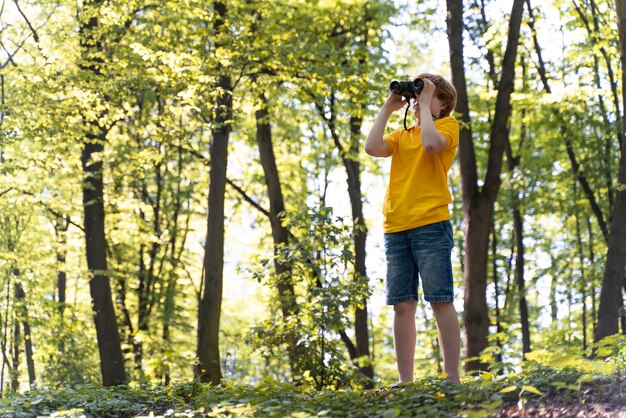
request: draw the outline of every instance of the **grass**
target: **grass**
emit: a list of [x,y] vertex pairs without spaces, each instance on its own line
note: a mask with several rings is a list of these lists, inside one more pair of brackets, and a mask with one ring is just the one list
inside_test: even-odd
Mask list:
[[289,384],[275,384],[251,386],[228,383],[215,387],[193,382],[161,387],[135,385],[107,388],[88,385],[54,390],[35,390],[22,394],[14,394],[0,400],[0,417],[119,417],[156,416],[199,417],[290,417],[299,418],[323,416],[334,417],[374,417],[391,418],[413,416],[436,417],[466,417],[505,416],[513,409],[536,408],[553,405],[572,405],[576,407],[601,404],[606,408],[626,412],[626,399],[618,394],[626,392],[625,380],[619,375],[595,375],[572,369],[557,370],[535,365],[522,374],[498,375],[488,373],[466,378],[459,385],[449,384],[437,378],[422,379],[398,389],[382,388],[367,390],[356,389],[319,391],[311,388]]

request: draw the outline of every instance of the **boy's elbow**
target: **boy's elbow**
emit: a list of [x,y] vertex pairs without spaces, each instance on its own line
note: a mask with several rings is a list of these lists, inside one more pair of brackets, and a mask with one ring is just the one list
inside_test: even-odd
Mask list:
[[379,146],[374,145],[370,144],[366,144],[365,147],[365,152],[369,155],[373,157],[386,157],[389,155],[389,151],[385,145]]
[[440,136],[434,138],[430,141],[423,143],[424,150],[429,154],[435,154],[442,151],[446,148],[446,142],[444,138]]

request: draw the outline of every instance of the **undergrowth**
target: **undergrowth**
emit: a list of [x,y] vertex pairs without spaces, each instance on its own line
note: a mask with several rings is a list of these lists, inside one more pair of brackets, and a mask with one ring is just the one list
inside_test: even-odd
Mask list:
[[299,418],[325,416],[332,417],[466,417],[507,416],[507,408],[524,409],[525,405],[581,404],[594,395],[603,402],[617,402],[626,414],[626,344],[626,337],[616,336],[602,341],[597,347],[597,354],[601,356],[593,359],[570,350],[554,351],[538,350],[527,355],[519,373],[503,374],[501,369],[462,378],[461,384],[450,384],[438,377],[420,379],[396,389],[387,386],[366,390],[357,387],[343,390],[318,390],[310,386],[283,383],[247,385],[227,381],[216,387],[195,382],[180,383],[169,386],[155,386],[134,384],[107,388],[90,385],[82,385],[69,388],[31,390],[22,394],[9,394],[0,398],[0,417],[28,418],[33,417],[116,417],[125,418],[145,416],[210,417],[288,417]]
[[289,384],[247,386],[230,383],[215,387],[194,382],[177,384],[166,387],[140,386],[135,385],[109,388],[96,387],[88,385],[56,390],[34,390],[24,394],[16,394],[0,400],[0,417],[118,417],[151,416],[208,417],[288,417],[300,418],[318,416],[369,417],[391,418],[409,416],[443,417],[464,416],[472,418],[486,416],[508,405],[522,405],[529,400],[550,396],[573,396],[584,387],[596,383],[611,385],[613,381],[622,381],[620,376],[593,375],[571,368],[558,370],[535,364],[527,367],[522,374],[499,375],[487,373],[465,378],[461,384],[449,384],[438,378],[422,379],[398,389],[384,388],[369,390],[352,389],[348,390],[325,391]]

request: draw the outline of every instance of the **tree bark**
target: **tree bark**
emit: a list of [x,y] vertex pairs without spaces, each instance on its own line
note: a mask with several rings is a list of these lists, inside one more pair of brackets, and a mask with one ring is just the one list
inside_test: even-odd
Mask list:
[[14,316],[13,331],[12,352],[11,359],[12,363],[10,369],[11,384],[11,388],[13,392],[17,392],[19,389],[19,375],[20,371],[19,367],[20,359],[20,340],[21,336],[19,324],[18,320]]
[[488,346],[488,337],[490,324],[486,299],[488,253],[490,224],[499,187],[503,156],[509,130],[508,125],[511,111],[510,98],[513,88],[517,50],[524,5],[524,0],[514,0],[510,17],[507,45],[502,62],[502,67],[491,134],[487,171],[483,187],[479,188],[476,162],[469,122],[469,105],[465,80],[463,49],[463,0],[447,0],[448,17],[447,22],[453,83],[457,91],[457,104],[456,111],[461,114],[461,125],[459,149],[461,168],[464,215],[466,242],[464,262],[464,278],[465,290],[463,322],[464,320],[466,371],[485,370],[487,365],[479,360],[480,353]]
[[[525,260],[524,231],[523,214],[521,208],[521,201],[524,195],[524,190],[517,190],[518,185],[511,184],[511,198],[513,213],[514,235],[516,252],[515,259],[515,278],[518,289],[518,298],[519,315],[522,334],[522,353],[525,354],[531,351],[530,329],[528,305],[526,295],[525,272]],[[525,122],[526,112],[522,109],[521,114],[522,123],[520,131],[520,139],[517,155],[513,155],[511,141],[507,137],[506,146],[507,163],[510,175],[513,176],[515,169],[519,166],[521,159],[521,153],[526,137],[526,129]],[[526,84],[526,66],[525,61],[522,57],[522,63],[523,83]]]
[[[582,231],[578,206],[576,204],[574,213],[575,219],[576,240],[577,244],[578,255],[580,266],[580,289],[582,309],[581,316],[583,351],[587,351],[587,344],[588,340],[587,335],[587,290],[588,280],[585,268],[585,264],[584,249],[582,237]],[[574,180],[574,199],[578,201],[578,193],[576,180]]]
[[26,295],[23,287],[18,279],[20,275],[19,270],[14,269],[14,274],[16,281],[14,286],[15,288],[15,294],[17,307],[16,308],[18,316],[22,323],[24,335],[23,334],[27,369],[29,380],[29,385],[31,389],[34,387],[36,380],[33,352],[32,335],[29,321],[27,320],[28,316],[28,312],[25,305],[26,299]]
[[[500,296],[501,294],[499,281],[497,264],[498,244],[498,239],[497,230],[495,226],[495,219],[492,219],[491,234],[492,234],[491,243],[491,250],[492,254],[491,258],[492,264],[492,272],[494,288],[495,321],[496,331],[500,335],[504,330],[502,326],[502,318],[501,309],[499,303]],[[496,359],[498,363],[502,363],[503,353],[503,345],[502,338],[498,337],[495,342],[499,350],[497,351]]]
[[[65,248],[67,244],[67,238],[66,236],[69,225],[69,217],[66,215],[62,216],[57,216],[53,223],[57,240],[57,244],[59,247],[56,252],[57,268],[57,307],[60,317],[63,317],[66,304],[66,291],[67,283],[66,260],[67,249]],[[60,341],[59,344],[63,344]]]
[[[224,207],[229,135],[231,130],[232,112],[232,83],[229,76],[220,75],[216,87],[219,92],[214,108],[211,131],[210,160],[210,179],[208,199],[207,234],[203,267],[204,273],[199,305],[197,343],[197,363],[194,367],[194,375],[200,382],[209,382],[216,386],[222,379],[219,348],[219,331],[221,311],[223,280],[224,246]],[[214,4],[215,17],[214,30],[217,34],[223,29],[226,13],[226,4],[217,0]]]
[[[198,362],[195,367],[195,377],[202,382],[210,382],[215,385],[219,384],[222,378],[220,363],[219,346],[219,327],[221,312],[223,281],[224,243],[224,206],[229,135],[231,129],[232,109],[231,82],[229,77],[221,76],[218,88],[222,91],[217,100],[215,112],[216,116],[212,130],[210,157],[211,162],[207,222],[207,236],[205,244],[203,290],[199,308],[197,351]],[[220,8],[225,12],[225,6]]]
[[[273,146],[269,111],[267,107],[267,100],[264,94],[259,94],[261,106],[255,113],[257,130],[256,134],[257,142],[260,155],[260,160],[264,173],[264,177],[269,199],[269,217],[276,254],[277,248],[289,246],[289,231],[282,225],[281,218],[285,208],[283,196]],[[295,298],[295,292],[291,277],[291,269],[288,265],[275,258],[275,268],[278,279],[278,289],[282,314],[285,319],[297,313],[298,309]]]
[[[101,161],[94,161],[93,156],[103,152],[107,133],[96,118],[83,117],[86,129],[81,158],[83,173],[82,185],[87,264],[90,276],[89,282],[97,336],[103,385],[110,386],[126,383],[126,377],[116,316],[112,300],[107,261],[105,227],[103,172],[103,165]],[[80,47],[83,54],[80,69],[90,78],[102,79],[101,67],[104,61],[97,54],[102,53],[102,43],[100,39],[97,9],[103,3],[99,0],[85,0],[79,18]]]
[[[598,342],[605,337],[619,332],[618,327],[620,312],[623,308],[622,289],[625,285],[624,281],[626,264],[626,139],[622,139],[621,154],[616,191],[616,198],[611,225],[607,258],[602,284],[598,314],[598,322],[595,330],[594,341]],[[626,0],[616,0],[616,9],[622,69],[626,64]],[[626,89],[622,90],[622,102],[626,106]],[[622,133],[626,128],[626,112],[622,120]],[[622,72],[622,85],[626,87],[626,72]]]
[[[354,227],[355,269],[355,281],[367,284],[368,280],[366,268],[366,245],[367,229],[365,223],[363,211],[363,196],[360,177],[361,172],[359,160],[350,156],[358,156],[360,151],[359,147],[362,121],[361,117],[351,116],[350,121],[351,146],[348,154],[341,155],[347,174],[348,190]],[[355,322],[356,358],[359,369],[364,376],[373,379],[374,373],[369,347],[369,332],[367,302],[367,298],[363,298],[360,303],[355,309]]]
[[513,212],[514,216],[514,224],[516,247],[516,258],[515,273],[516,281],[518,286],[520,323],[521,324],[523,348],[523,354],[529,353],[531,350],[529,314],[526,296],[526,289],[524,273],[524,254],[523,231],[523,219],[519,209],[515,208]]
[[[270,205],[269,213],[275,256],[274,263],[277,280],[277,287],[281,312],[285,321],[292,317],[299,317],[299,307],[296,301],[294,285],[292,279],[292,270],[288,263],[280,261],[279,254],[280,248],[286,248],[289,244],[289,231],[282,223],[282,217],[285,207],[279,175],[274,152],[269,110],[266,96],[262,92],[259,96],[260,106],[255,112],[256,124],[256,136],[258,148]],[[297,341],[288,341],[288,355],[293,376],[300,376],[304,371],[299,366]]]

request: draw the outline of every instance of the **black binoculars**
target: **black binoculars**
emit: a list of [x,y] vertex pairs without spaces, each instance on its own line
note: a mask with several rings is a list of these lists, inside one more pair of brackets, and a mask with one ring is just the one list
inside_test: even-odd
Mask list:
[[403,82],[396,80],[391,81],[389,88],[390,91],[396,94],[402,95],[408,99],[417,97],[415,96],[420,94],[423,88],[424,84],[423,80],[421,78],[417,78],[412,81],[405,81]]

